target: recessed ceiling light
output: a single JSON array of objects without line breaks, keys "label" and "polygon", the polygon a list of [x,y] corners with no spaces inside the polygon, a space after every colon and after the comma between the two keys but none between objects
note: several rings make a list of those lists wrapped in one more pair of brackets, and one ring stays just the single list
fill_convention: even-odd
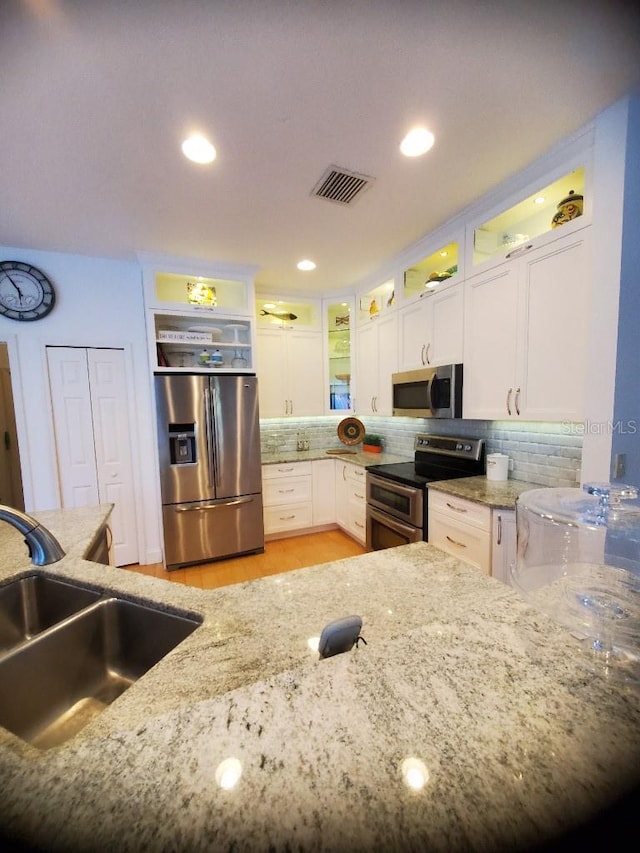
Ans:
[{"label": "recessed ceiling light", "polygon": [[297,264],[297,268],[302,271],[310,271],[316,269],[316,264],[312,260],[306,259],[301,261]]},{"label": "recessed ceiling light", "polygon": [[192,161],[201,164],[211,163],[216,157],[216,151],[213,145],[204,137],[198,133],[186,138],[182,144],[182,150],[184,155]]},{"label": "recessed ceiling light", "polygon": [[414,128],[405,136],[400,145],[400,149],[405,156],[410,157],[414,157],[419,156],[425,153],[433,146],[435,139],[434,135],[425,128]]}]

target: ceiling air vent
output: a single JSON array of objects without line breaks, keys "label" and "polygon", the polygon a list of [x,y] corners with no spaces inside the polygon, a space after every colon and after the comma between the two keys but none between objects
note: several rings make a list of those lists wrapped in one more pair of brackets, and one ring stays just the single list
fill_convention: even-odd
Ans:
[{"label": "ceiling air vent", "polygon": [[312,195],[346,205],[353,203],[361,193],[368,189],[374,179],[369,176],[357,173],[335,166],[329,166],[312,191]]}]

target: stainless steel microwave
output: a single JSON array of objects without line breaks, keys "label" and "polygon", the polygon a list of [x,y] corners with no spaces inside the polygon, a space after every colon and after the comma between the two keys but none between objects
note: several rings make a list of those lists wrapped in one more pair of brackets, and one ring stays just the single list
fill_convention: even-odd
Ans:
[{"label": "stainless steel microwave", "polygon": [[463,364],[450,364],[401,372],[392,374],[393,416],[429,418],[462,418],[462,394]]}]

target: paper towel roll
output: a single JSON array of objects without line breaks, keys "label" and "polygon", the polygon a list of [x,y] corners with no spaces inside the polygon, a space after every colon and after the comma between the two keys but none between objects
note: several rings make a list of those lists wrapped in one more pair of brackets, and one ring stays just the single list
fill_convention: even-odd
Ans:
[{"label": "paper towel roll", "polygon": [[493,454],[487,454],[486,461],[486,476],[488,480],[497,481],[506,481],[508,478],[508,470],[509,458],[506,454],[495,453]]}]

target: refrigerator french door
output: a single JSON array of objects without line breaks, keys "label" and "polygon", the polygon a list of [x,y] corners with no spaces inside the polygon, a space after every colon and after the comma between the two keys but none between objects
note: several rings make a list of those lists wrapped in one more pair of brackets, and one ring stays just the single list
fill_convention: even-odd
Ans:
[{"label": "refrigerator french door", "polygon": [[249,375],[159,374],[155,376],[156,404],[165,559],[167,569],[264,550],[264,538],[257,377]]}]

